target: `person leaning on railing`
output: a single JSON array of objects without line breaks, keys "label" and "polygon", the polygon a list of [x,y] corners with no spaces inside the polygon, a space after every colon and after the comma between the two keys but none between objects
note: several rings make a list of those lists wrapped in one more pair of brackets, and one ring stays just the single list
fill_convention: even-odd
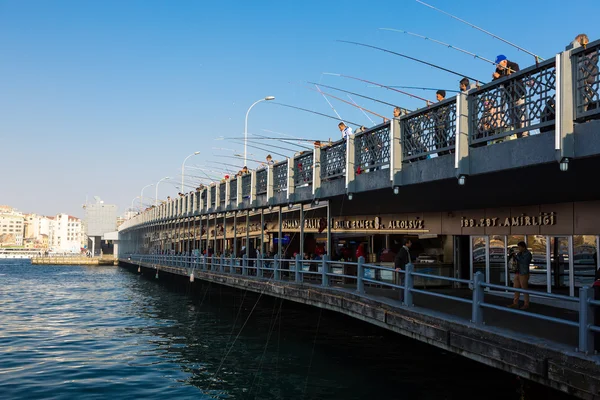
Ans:
[{"label": "person leaning on railing", "polygon": [[[507,112],[513,129],[520,129],[522,126],[522,121],[524,118],[524,109],[526,90],[525,85],[522,80],[519,79],[511,81],[503,85],[505,90]],[[497,66],[495,71],[493,74],[493,81],[513,74],[519,71],[519,66],[517,63],[510,61],[503,55],[498,55],[495,61]],[[522,132],[517,134],[517,138],[528,136],[528,132]]]},{"label": "person leaning on railing", "polygon": [[[595,94],[600,95],[594,91],[593,86],[597,79],[600,79],[598,63],[599,56],[598,55],[598,51],[594,51],[582,57],[578,63],[578,67],[581,72],[583,80],[585,94],[584,97],[584,111],[589,111],[598,107],[598,101],[593,101]],[[585,34],[579,34],[571,44],[572,49],[580,47],[586,48],[590,38]]]}]

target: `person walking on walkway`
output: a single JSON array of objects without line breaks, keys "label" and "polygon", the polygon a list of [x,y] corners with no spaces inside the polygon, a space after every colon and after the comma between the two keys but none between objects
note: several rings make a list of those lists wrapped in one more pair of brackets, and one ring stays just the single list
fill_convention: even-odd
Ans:
[{"label": "person walking on walkway", "polygon": [[[529,267],[532,260],[532,253],[528,250],[525,242],[522,241],[518,243],[518,252],[510,257],[516,262],[516,269],[513,284],[514,288],[528,289],[529,273]],[[508,306],[511,308],[519,308],[520,293],[515,291],[513,303]],[[525,293],[524,296],[524,304],[520,309],[524,310],[529,308],[529,294]]]}]

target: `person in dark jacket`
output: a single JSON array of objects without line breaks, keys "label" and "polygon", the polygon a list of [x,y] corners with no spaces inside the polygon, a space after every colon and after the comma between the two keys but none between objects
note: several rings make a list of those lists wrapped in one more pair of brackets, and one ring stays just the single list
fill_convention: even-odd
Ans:
[{"label": "person in dark jacket", "polygon": [[[518,252],[510,257],[516,262],[516,270],[513,285],[514,288],[528,289],[529,269],[532,259],[532,253],[527,248],[527,244],[522,241],[518,243]],[[519,308],[520,293],[515,291],[513,303],[508,306],[511,308]],[[520,308],[524,310],[529,308],[529,294],[524,294],[524,305]]]},{"label": "person in dark jacket", "polygon": [[410,250],[412,243],[410,239],[404,239],[402,248],[398,252],[394,262],[396,270],[404,269],[407,264],[411,263]]},{"label": "person in dark jacket", "polygon": [[[518,79],[507,82],[503,85],[506,93],[505,100],[507,112],[510,119],[510,122],[514,129],[520,129],[522,126],[522,122],[525,118],[525,107],[524,107],[526,92],[525,84],[522,80]],[[495,61],[497,67],[493,75],[493,81],[513,74],[519,71],[520,69],[518,64],[508,60],[506,56],[502,55],[498,55]],[[523,133],[518,133],[517,137],[527,136],[529,134]]]}]

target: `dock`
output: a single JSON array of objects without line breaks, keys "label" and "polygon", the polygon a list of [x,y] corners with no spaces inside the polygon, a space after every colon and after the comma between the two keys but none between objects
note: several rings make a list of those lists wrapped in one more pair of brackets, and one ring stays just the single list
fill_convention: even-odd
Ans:
[{"label": "dock", "polygon": [[31,259],[32,265],[87,265],[110,266],[114,266],[118,265],[118,260],[116,260],[112,257],[35,257]]}]

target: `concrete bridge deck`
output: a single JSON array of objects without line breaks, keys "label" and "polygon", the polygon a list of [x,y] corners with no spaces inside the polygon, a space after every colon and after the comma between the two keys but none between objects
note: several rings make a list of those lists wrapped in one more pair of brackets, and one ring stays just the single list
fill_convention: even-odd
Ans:
[{"label": "concrete bridge deck", "polygon": [[[399,302],[400,291],[370,287],[360,296],[355,289],[343,286],[333,287],[247,276],[194,269],[195,279],[259,293],[342,313],[446,350],[554,388],[584,399],[598,399],[600,395],[600,357],[596,355],[586,355],[576,351],[577,337],[577,328],[492,309],[485,309],[487,325],[476,325],[470,322],[471,305],[455,301],[436,298],[417,293],[414,294],[414,306],[408,307]],[[163,265],[140,261],[121,259],[121,265],[135,270],[139,266],[143,272],[165,274],[188,282],[191,269]],[[530,311],[571,321],[577,321],[577,312],[542,305],[533,304]],[[487,292],[486,303],[502,306],[508,303],[507,299]],[[470,291],[462,289],[436,289],[438,293],[450,292],[454,295],[465,298],[470,297]]]}]

